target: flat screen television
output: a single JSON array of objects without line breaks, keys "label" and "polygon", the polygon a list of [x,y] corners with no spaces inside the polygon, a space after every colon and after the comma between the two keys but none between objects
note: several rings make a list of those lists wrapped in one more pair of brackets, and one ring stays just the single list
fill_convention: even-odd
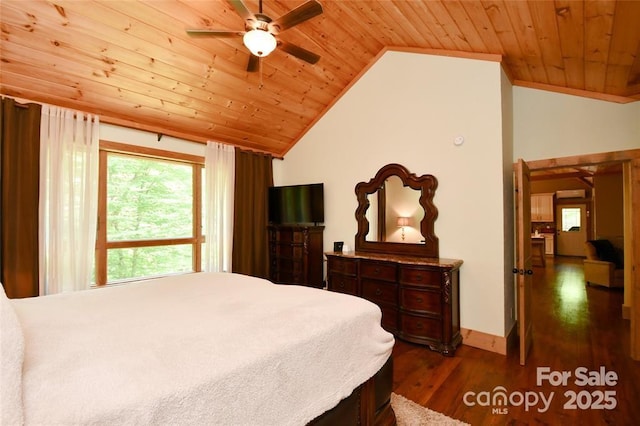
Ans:
[{"label": "flat screen television", "polygon": [[269,212],[269,222],[273,224],[318,224],[324,222],[324,206],[323,183],[270,187],[268,192]]}]

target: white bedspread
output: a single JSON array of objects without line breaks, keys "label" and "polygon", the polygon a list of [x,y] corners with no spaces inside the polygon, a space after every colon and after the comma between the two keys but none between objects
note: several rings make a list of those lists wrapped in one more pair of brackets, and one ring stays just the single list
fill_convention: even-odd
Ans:
[{"label": "white bedspread", "polygon": [[359,298],[305,287],[274,285],[265,280],[234,274],[196,273],[115,287],[12,301],[22,325],[25,339],[23,399],[26,424],[175,425],[302,425],[334,406],[382,367],[390,355],[394,342],[393,336],[380,327],[380,312],[378,306]]}]

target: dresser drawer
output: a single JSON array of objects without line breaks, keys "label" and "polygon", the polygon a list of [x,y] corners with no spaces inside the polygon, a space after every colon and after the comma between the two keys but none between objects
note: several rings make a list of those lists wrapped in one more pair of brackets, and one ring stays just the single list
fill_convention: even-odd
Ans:
[{"label": "dresser drawer", "polygon": [[390,332],[395,334],[398,329],[398,313],[397,309],[386,306],[381,306],[380,308],[382,312],[382,320],[381,322],[384,329]]},{"label": "dresser drawer", "polygon": [[407,288],[400,288],[400,307],[405,310],[429,313],[437,315],[441,315],[442,309],[441,295],[439,291],[420,290]]},{"label": "dresser drawer", "polygon": [[360,267],[360,273],[361,277],[366,278],[371,278],[375,279],[396,282],[396,274],[397,268],[395,264],[384,263],[380,262],[362,261]]},{"label": "dresser drawer", "polygon": [[302,258],[305,254],[304,246],[296,244],[274,244],[276,251],[274,254],[276,256],[294,258],[298,259]]},{"label": "dresser drawer", "polygon": [[399,283],[417,286],[422,286],[441,287],[441,272],[436,270],[414,267],[403,266],[400,268],[399,279]]},{"label": "dresser drawer", "polygon": [[334,272],[347,275],[351,275],[355,276],[357,271],[357,263],[355,260],[351,259],[336,257],[328,257],[328,261],[327,265],[329,274]]},{"label": "dresser drawer", "polygon": [[283,272],[290,273],[301,273],[304,268],[304,263],[300,259],[286,258],[277,258],[272,261],[272,265],[274,266],[276,270]]},{"label": "dresser drawer", "polygon": [[292,284],[303,285],[305,284],[304,277],[302,274],[289,271],[279,271],[281,272],[276,272],[274,278],[276,283],[285,284]]},{"label": "dresser drawer", "polygon": [[378,304],[386,304],[397,305],[398,296],[397,295],[397,284],[393,283],[363,279],[362,282],[362,296],[366,299]]},{"label": "dresser drawer", "polygon": [[281,243],[302,243],[305,241],[307,233],[300,230],[296,230],[282,229],[283,230],[274,231],[273,239],[274,238]]},{"label": "dresser drawer", "polygon": [[427,339],[442,340],[442,325],[441,320],[404,313],[400,313],[400,326],[403,335],[407,335],[411,337],[415,337],[421,339]]},{"label": "dresser drawer", "polygon": [[338,274],[329,274],[328,290],[354,295],[357,295],[357,279],[354,277]]}]

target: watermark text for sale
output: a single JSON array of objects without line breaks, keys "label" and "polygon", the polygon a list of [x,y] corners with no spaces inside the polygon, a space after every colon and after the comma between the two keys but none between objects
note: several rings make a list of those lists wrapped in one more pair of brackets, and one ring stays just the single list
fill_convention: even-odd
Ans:
[{"label": "watermark text for sale", "polygon": [[[536,386],[560,388],[572,385],[579,388],[579,390],[569,389],[563,391],[558,390],[558,399],[563,405],[563,409],[572,410],[614,410],[617,406],[616,390],[611,388],[616,386],[618,382],[618,374],[602,366],[596,370],[591,370],[585,367],[579,367],[572,370],[553,370],[549,367],[538,367],[536,371]],[[508,414],[510,407],[523,407],[525,411],[535,410],[540,413],[548,411],[556,396],[556,391],[527,390],[523,391],[509,391],[503,386],[496,386],[492,391],[468,391],[463,396],[463,401],[468,407],[477,406],[490,407],[493,414]]]}]

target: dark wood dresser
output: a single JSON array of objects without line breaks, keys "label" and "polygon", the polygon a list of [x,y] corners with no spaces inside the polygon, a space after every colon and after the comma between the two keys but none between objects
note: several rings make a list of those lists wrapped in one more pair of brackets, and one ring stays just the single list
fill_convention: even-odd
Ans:
[{"label": "dark wood dresser", "polygon": [[328,290],[360,296],[375,303],[382,309],[382,326],[401,339],[427,345],[432,349],[448,356],[453,356],[455,350],[462,340],[460,330],[459,285],[459,269],[464,261],[453,259],[431,258],[362,252],[338,253],[326,252],[327,262]]},{"label": "dark wood dresser", "polygon": [[319,288],[323,288],[323,236],[324,226],[278,225],[270,225],[268,229],[269,241],[269,272],[271,281],[280,284],[289,284],[310,286]]}]

